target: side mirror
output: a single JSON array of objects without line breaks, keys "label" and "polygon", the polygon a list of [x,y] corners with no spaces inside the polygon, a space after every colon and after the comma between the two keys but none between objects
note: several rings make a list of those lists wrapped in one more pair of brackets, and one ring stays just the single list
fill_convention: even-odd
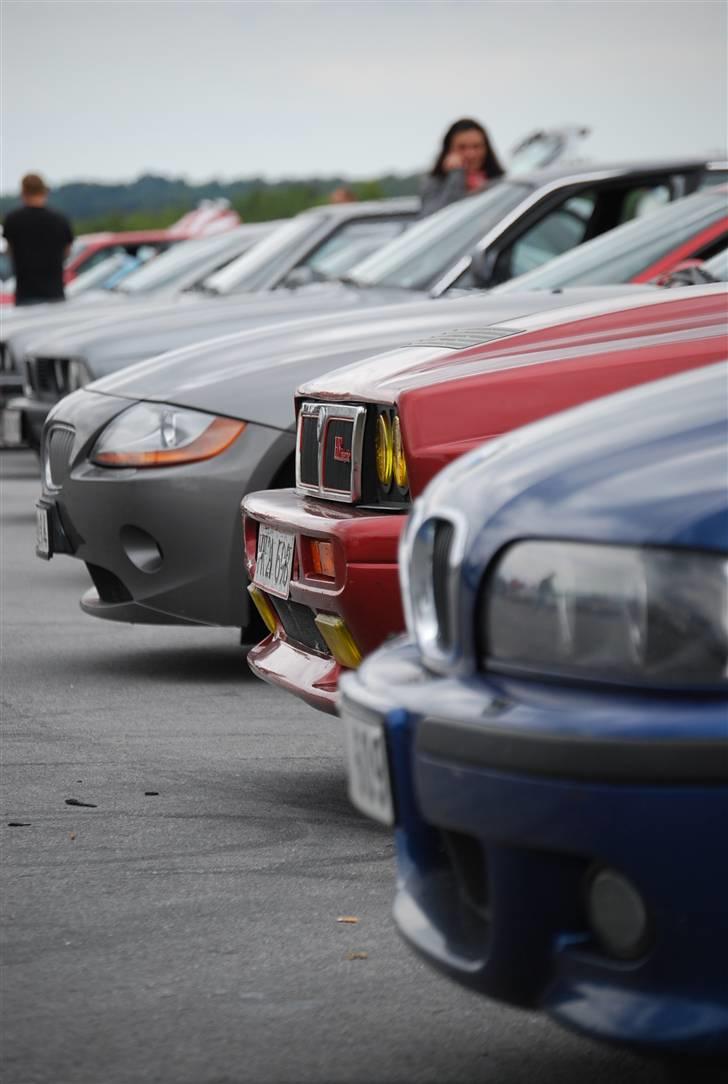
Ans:
[{"label": "side mirror", "polygon": [[493,280],[498,254],[492,246],[487,249],[476,251],[471,258],[471,264],[470,269],[473,281],[478,288],[488,288],[493,284]]},{"label": "side mirror", "polygon": [[282,283],[283,286],[290,289],[296,289],[300,287],[308,285],[314,282],[316,278],[315,274],[311,268],[305,265],[301,265],[291,269],[286,275]]}]

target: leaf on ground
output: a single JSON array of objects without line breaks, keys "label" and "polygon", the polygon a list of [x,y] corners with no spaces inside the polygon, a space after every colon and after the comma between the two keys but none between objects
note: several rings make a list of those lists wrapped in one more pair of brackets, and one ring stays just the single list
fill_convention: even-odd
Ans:
[{"label": "leaf on ground", "polygon": [[356,924],[359,922],[359,918],[356,916],[348,915],[345,915],[337,917],[337,922],[343,924]]},{"label": "leaf on ground", "polygon": [[368,953],[363,951],[352,951],[347,954],[346,959],[350,961],[353,960],[368,959]]},{"label": "leaf on ground", "polygon": [[75,841],[76,837],[76,833],[74,832],[69,832],[69,840],[71,841]]},{"label": "leaf on ground", "polygon": [[74,798],[70,798],[65,800],[65,804],[69,806],[89,808],[97,808],[97,805],[93,803],[85,802],[79,799]]}]

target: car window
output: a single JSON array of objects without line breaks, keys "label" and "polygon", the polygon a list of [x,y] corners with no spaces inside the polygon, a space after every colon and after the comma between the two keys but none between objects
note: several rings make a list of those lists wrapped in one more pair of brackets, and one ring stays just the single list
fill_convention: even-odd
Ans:
[{"label": "car window", "polygon": [[385,286],[425,290],[432,286],[463,257],[468,255],[485,235],[533,191],[529,184],[498,180],[490,184],[484,192],[466,198],[430,215],[413,226],[349,272],[349,279],[362,286]]},{"label": "car window", "polygon": [[530,289],[553,289],[579,285],[615,284],[628,282],[641,272],[698,233],[726,217],[728,210],[725,193],[714,191],[703,191],[672,203],[651,215],[626,223],[591,240],[554,260],[540,269],[497,287],[499,294]]},{"label": "car window", "polygon": [[719,185],[725,185],[728,181],[728,170],[721,168],[704,170],[701,175],[698,186],[699,189],[710,188]]},{"label": "car window", "polygon": [[90,254],[80,267],[85,272],[93,268],[111,256],[119,254],[125,254],[127,250],[121,245],[114,245],[101,248]]},{"label": "car window", "polygon": [[711,277],[717,281],[728,282],[728,246],[710,259],[705,261],[702,266],[703,270],[707,272]]},{"label": "car window", "polygon": [[117,286],[121,292],[132,294],[150,293],[167,286],[174,282],[197,264],[218,252],[222,253],[233,244],[230,234],[220,234],[205,238],[182,241],[157,257],[148,265],[142,267]]},{"label": "car window", "polygon": [[281,225],[251,249],[223,269],[205,279],[205,285],[210,291],[222,294],[234,292],[256,290],[268,284],[270,277],[278,272],[283,276],[290,267],[293,256],[309,237],[316,237],[325,219],[323,214],[304,212]]},{"label": "car window", "polygon": [[498,261],[495,278],[499,280],[525,274],[578,245],[584,240],[596,202],[596,193],[588,192],[571,197],[552,210],[518,237],[509,248],[504,250]]},{"label": "car window", "polygon": [[386,243],[399,235],[409,225],[410,220],[392,218],[388,220],[354,221],[343,225],[334,235],[330,237],[309,257],[304,261],[305,265],[318,273],[328,277],[333,277],[344,273]]},{"label": "car window", "polygon": [[664,184],[635,188],[628,192],[622,204],[620,223],[630,221],[635,218],[644,217],[663,207],[670,202],[672,195],[669,185]]}]

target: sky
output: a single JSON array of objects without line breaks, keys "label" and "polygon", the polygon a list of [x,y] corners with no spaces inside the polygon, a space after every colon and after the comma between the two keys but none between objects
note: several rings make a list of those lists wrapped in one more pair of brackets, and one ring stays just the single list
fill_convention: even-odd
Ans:
[{"label": "sky", "polygon": [[516,141],[535,128],[574,122],[592,130],[582,153],[595,160],[725,152],[728,141],[728,2],[719,0],[287,0],[0,0],[0,192],[13,192],[23,172],[40,171],[53,185],[71,180],[125,181],[147,171],[197,181],[260,175],[271,178],[338,174],[354,178],[423,170],[431,163],[444,130],[457,116],[472,115],[484,123],[503,159]]}]

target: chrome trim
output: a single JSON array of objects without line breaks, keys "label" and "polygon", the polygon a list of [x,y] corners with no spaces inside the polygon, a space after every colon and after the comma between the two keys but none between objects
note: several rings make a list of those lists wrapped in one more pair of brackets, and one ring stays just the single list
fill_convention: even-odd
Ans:
[{"label": "chrome trim", "polygon": [[[419,645],[426,666],[435,672],[450,673],[468,666],[470,646],[464,633],[460,586],[461,582],[461,568],[468,537],[468,520],[460,510],[449,507],[439,506],[430,510],[418,520],[401,544],[399,555],[403,593],[410,595],[406,600],[407,622]],[[413,594],[413,568],[416,552],[416,539],[432,520],[448,521],[453,526],[453,536],[448,557],[448,574],[447,593],[452,639],[450,649],[442,649],[439,624],[419,621]],[[431,575],[429,588],[433,595],[433,610],[434,606],[434,581]],[[402,575],[404,563],[408,565],[406,574]]]},{"label": "chrome trim", "polygon": [[75,439],[75,427],[66,423],[55,423],[43,434],[42,439],[41,462],[43,479],[47,492],[59,492],[63,486],[63,482],[57,483],[53,481],[50,458],[50,445],[53,432],[64,431],[71,435],[71,444],[69,450],[68,468],[70,473],[71,464],[73,457],[73,443]]},{"label": "chrome trim", "polygon": [[[354,503],[361,498],[361,484],[363,457],[363,446],[366,415],[366,407],[332,403],[304,402],[301,406],[297,423],[296,444],[296,490],[304,495],[313,495],[346,503]],[[352,421],[352,455],[351,476],[349,492],[328,489],[323,485],[324,445],[322,438],[327,422],[335,418]],[[305,484],[301,479],[301,445],[303,419],[316,417],[317,425],[318,451],[317,469],[318,475],[318,485]]]}]

